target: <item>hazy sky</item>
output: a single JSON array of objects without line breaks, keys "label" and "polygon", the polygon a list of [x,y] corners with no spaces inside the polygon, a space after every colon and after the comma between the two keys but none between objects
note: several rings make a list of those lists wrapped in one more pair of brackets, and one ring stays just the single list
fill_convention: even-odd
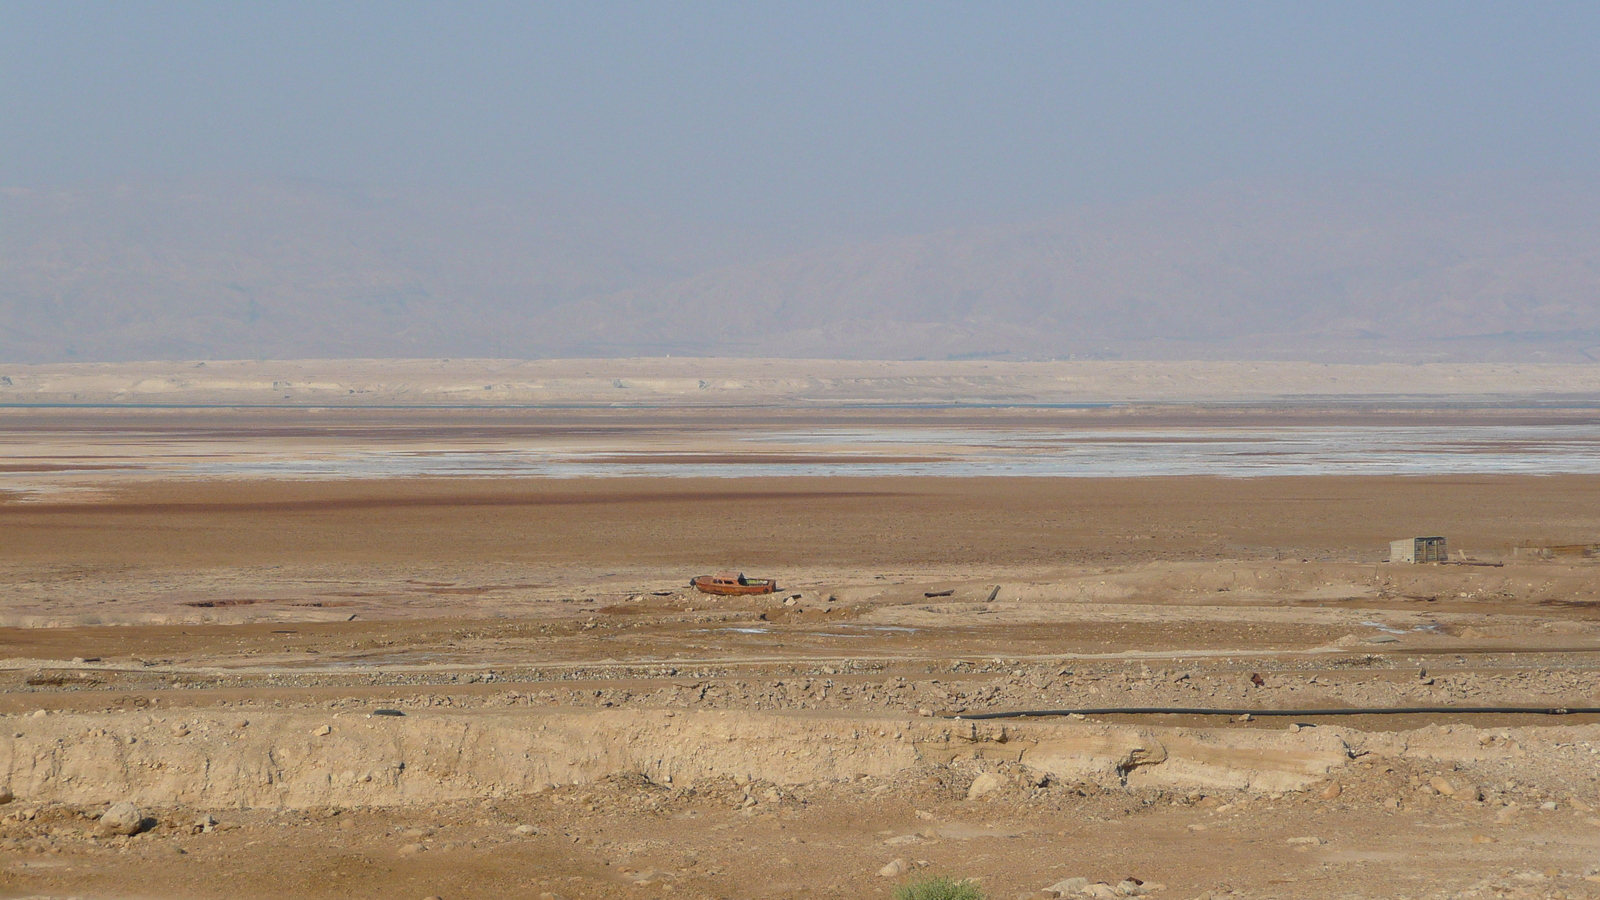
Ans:
[{"label": "hazy sky", "polygon": [[0,3],[0,186],[223,172],[299,176],[338,181],[569,192],[678,215],[773,228],[902,229],[1029,215],[1086,200],[1120,199],[1225,179],[1358,173],[1435,175],[1495,168],[1593,176],[1600,142],[1600,4],[1514,3],[778,3],[112,3]]}]

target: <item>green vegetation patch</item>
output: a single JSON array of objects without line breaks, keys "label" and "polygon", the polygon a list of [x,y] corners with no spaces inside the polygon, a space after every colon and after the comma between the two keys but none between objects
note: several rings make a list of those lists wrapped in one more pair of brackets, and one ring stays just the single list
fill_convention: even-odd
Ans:
[{"label": "green vegetation patch", "polygon": [[970,880],[957,880],[941,875],[917,880],[898,887],[894,893],[895,900],[986,900],[986,896],[977,884]]}]

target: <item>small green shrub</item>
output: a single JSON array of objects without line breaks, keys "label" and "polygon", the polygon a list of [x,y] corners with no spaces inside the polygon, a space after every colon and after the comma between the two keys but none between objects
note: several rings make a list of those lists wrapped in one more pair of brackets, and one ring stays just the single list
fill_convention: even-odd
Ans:
[{"label": "small green shrub", "polygon": [[942,875],[920,879],[896,888],[894,894],[895,900],[986,900],[985,895],[978,885],[969,880],[957,880]]}]

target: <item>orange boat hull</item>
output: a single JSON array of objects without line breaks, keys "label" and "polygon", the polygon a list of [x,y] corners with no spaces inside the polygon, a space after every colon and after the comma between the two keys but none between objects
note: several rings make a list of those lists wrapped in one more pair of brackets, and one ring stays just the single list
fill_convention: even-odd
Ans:
[{"label": "orange boat hull", "polygon": [[703,593],[722,595],[756,595],[773,593],[778,589],[775,581],[768,579],[745,579],[741,577],[735,580],[710,576],[698,576],[690,580],[690,585]]}]

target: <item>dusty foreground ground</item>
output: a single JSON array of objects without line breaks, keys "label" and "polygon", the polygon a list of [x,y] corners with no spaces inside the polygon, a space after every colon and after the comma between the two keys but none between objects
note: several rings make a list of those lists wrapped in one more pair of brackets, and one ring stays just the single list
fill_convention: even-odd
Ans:
[{"label": "dusty foreground ground", "polygon": [[[1250,710],[1418,706],[1600,707],[1600,563],[1512,555],[1513,545],[1588,543],[1600,529],[1600,479],[1587,477],[1211,479],[599,479],[142,482],[106,475],[92,491],[0,503],[0,768],[15,799],[0,808],[0,892],[13,897],[741,898],[886,896],[898,882],[935,872],[979,879],[991,897],[1012,900],[1076,877],[1168,898],[1600,897],[1600,715],[1126,715],[971,721],[951,716],[1005,710],[1166,706]],[[714,599],[686,590],[689,576],[731,565],[778,578],[785,590],[766,598]],[[1388,539],[1442,533],[1479,565],[1401,566],[1382,563]],[[97,818],[117,801],[133,801],[148,818],[137,835],[117,835]]]}]

